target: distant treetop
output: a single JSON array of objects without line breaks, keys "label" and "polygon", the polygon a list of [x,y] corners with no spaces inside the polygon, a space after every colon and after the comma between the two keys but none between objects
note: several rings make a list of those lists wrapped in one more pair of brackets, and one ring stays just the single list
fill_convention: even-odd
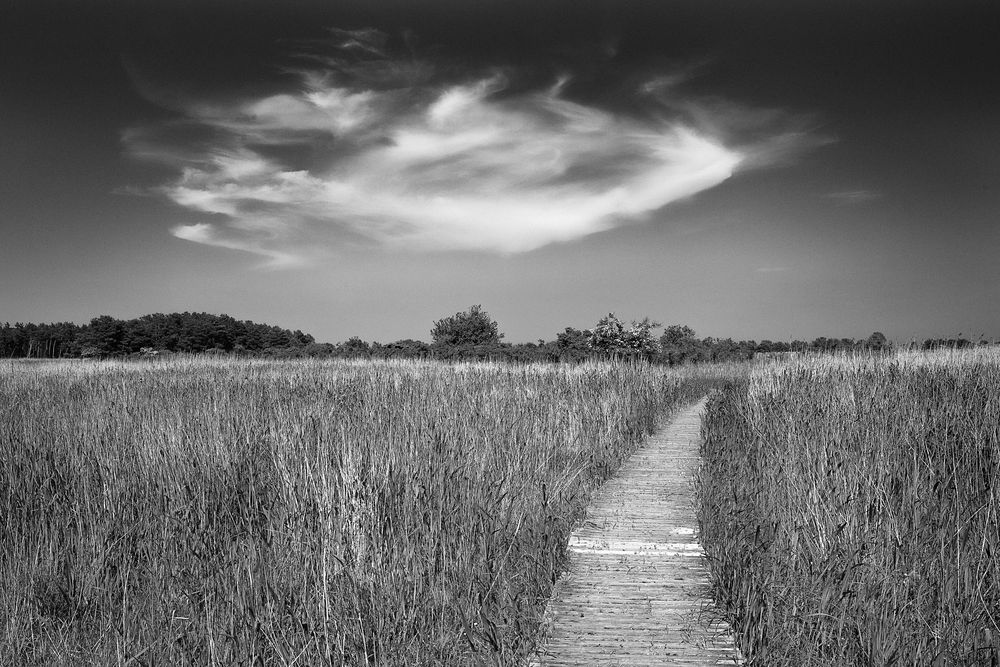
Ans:
[{"label": "distant treetop", "polygon": [[435,322],[431,332],[433,344],[437,346],[488,345],[497,345],[504,336],[499,330],[499,326],[480,305],[473,305],[467,310],[442,319]]},{"label": "distant treetop", "polygon": [[245,353],[261,353],[279,349],[301,348],[316,343],[311,335],[245,320],[239,321],[227,315],[185,312],[167,314],[155,313],[124,321],[107,315],[93,318],[87,326],[70,323],[48,324],[19,324],[0,327],[0,357],[101,357],[140,354],[144,350],[193,353],[211,351]]}]

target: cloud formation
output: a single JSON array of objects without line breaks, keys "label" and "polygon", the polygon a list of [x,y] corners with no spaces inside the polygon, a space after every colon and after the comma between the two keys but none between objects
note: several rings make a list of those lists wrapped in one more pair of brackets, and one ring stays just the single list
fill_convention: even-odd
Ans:
[{"label": "cloud formation", "polygon": [[358,240],[419,250],[466,250],[517,253],[576,239],[645,218],[646,214],[720,184],[753,159],[754,149],[729,147],[704,119],[711,112],[700,108],[684,122],[663,103],[671,85],[669,76],[639,87],[634,94],[661,113],[626,113],[573,101],[565,93],[568,77],[541,89],[519,89],[510,82],[515,73],[495,71],[444,81],[427,62],[396,61],[385,55],[385,37],[375,31],[335,32],[339,55],[313,59],[319,66],[297,73],[300,85],[294,90],[220,102],[188,101],[181,104],[185,118],[165,126],[132,128],[122,135],[131,154],[172,165],[179,174],[159,191],[181,207],[204,215],[204,221],[175,227],[171,232],[180,239],[259,254],[272,266],[289,266],[315,259],[335,245]]}]

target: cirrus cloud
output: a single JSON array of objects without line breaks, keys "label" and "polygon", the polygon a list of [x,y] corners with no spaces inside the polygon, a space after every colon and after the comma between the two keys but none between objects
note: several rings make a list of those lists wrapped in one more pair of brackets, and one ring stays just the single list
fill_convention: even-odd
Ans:
[{"label": "cirrus cloud", "polygon": [[[418,250],[465,250],[516,253],[573,240],[646,218],[649,213],[720,184],[753,161],[760,148],[727,146],[715,128],[725,124],[725,118],[700,123],[709,112],[689,100],[670,105],[668,77],[637,89],[635,95],[662,113],[631,114],[574,101],[565,94],[566,77],[543,89],[519,90],[510,83],[511,72],[486,72],[450,81],[434,80],[429,63],[395,62],[385,54],[385,38],[378,32],[336,33],[342,57],[313,58],[322,66],[297,72],[297,89],[236,100],[182,102],[184,117],[168,125],[131,128],[122,135],[132,155],[171,164],[178,176],[157,190],[182,208],[203,215],[203,221],[176,226],[171,232],[180,239],[259,254],[272,266],[290,266],[316,259],[338,244],[358,240]],[[676,109],[698,110],[681,121]]]}]

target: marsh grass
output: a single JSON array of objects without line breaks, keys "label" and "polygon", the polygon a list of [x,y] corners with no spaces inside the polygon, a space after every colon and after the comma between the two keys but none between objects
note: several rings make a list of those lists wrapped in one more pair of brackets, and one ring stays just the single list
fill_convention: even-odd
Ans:
[{"label": "marsh grass", "polygon": [[696,398],[732,370],[667,372],[643,365],[591,364],[570,367],[347,362],[237,362],[182,359],[168,362],[11,365],[0,370],[0,651],[7,664],[344,664],[349,665],[514,664],[530,652],[546,597],[566,562],[566,539],[593,489],[608,477],[672,408]]},{"label": "marsh grass", "polygon": [[711,563],[716,597],[722,603],[744,651],[755,665],[1000,665],[1000,354],[993,350],[884,357],[841,357],[800,360],[759,369],[712,398],[703,426],[703,467],[699,482],[701,537]]}]

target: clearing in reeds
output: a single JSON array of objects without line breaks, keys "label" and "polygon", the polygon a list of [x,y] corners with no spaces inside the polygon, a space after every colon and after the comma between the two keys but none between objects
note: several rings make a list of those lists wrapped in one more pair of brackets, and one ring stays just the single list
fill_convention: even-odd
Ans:
[{"label": "clearing in reeds", "polygon": [[757,665],[1000,665],[1000,354],[988,351],[929,355],[807,359],[755,370],[747,380],[736,382],[711,399],[705,421],[700,491],[702,538],[711,563],[717,600],[724,605],[744,653]]},{"label": "clearing in reeds", "polygon": [[173,664],[515,664],[531,651],[546,597],[565,563],[567,538],[591,491],[619,465],[673,406],[692,401],[728,371],[670,372],[643,365],[589,364],[572,367],[404,363],[179,361],[168,362],[13,365],[0,370],[0,650],[7,664],[124,663]]}]

